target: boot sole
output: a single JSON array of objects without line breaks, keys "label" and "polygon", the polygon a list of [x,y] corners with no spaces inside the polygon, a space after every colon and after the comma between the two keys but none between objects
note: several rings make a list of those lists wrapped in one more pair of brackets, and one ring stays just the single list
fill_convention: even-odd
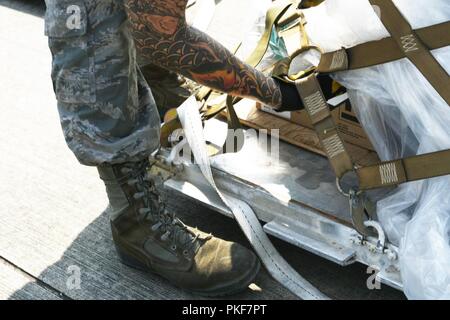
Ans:
[{"label": "boot sole", "polygon": [[[251,271],[246,274],[240,279],[235,281],[235,283],[224,286],[203,291],[189,290],[190,289],[181,288],[179,289],[187,290],[192,293],[203,297],[214,298],[227,296],[239,293],[247,289],[250,284],[254,281],[260,270],[261,265],[258,258],[254,255],[254,261],[251,268]],[[116,250],[118,254],[119,260],[125,265],[132,268],[143,272],[150,273],[163,277],[149,268],[148,266],[144,264],[134,257],[126,253],[120,248],[116,244]]]}]

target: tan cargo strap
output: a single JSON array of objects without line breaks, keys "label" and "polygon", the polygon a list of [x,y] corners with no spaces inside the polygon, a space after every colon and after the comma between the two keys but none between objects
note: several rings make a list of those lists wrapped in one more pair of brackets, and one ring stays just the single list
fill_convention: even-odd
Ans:
[{"label": "tan cargo strap", "polygon": [[[245,137],[244,138],[244,133],[239,119],[234,108],[234,104],[237,99],[232,97],[233,96],[228,95],[226,100],[227,116],[228,128],[233,130],[228,130],[227,137],[225,142],[221,150],[217,150],[217,153],[237,153],[242,149],[243,145],[239,145],[236,141],[244,141]],[[231,145],[234,149],[228,149]]]},{"label": "tan cargo strap", "polygon": [[351,190],[347,193],[343,191],[340,185],[340,181],[346,173],[355,171],[355,167],[336,126],[332,117],[330,110],[317,79],[317,73],[313,73],[301,79],[294,81],[306,110],[317,134],[324,150],[337,177],[337,185],[340,191],[349,198],[351,218],[355,229],[361,234],[365,236],[375,236],[373,230],[366,225],[366,221],[375,219],[376,212],[375,207],[365,195],[365,194],[355,190]]},{"label": "tan cargo strap", "polygon": [[356,172],[360,181],[359,190],[367,190],[398,185],[404,183],[448,175],[450,175],[450,150],[444,150],[442,151],[415,156],[393,161],[384,162],[376,165],[357,169]]},{"label": "tan cargo strap", "polygon": [[[367,198],[364,191],[371,189],[394,186],[402,183],[441,176],[450,174],[450,150],[427,154],[394,161],[384,162],[376,165],[363,168],[356,168],[349,154],[334,122],[329,108],[316,76],[321,73],[328,73],[365,67],[401,59],[408,58],[422,73],[443,98],[449,103],[450,91],[449,76],[432,55],[429,50],[435,49],[450,45],[449,27],[450,23],[445,23],[414,31],[390,0],[370,0],[372,4],[380,6],[382,14],[381,20],[393,37],[371,42],[353,48],[340,50],[327,54],[322,54],[319,66],[314,70],[305,70],[295,75],[290,75],[289,71],[292,60],[306,50],[312,49],[321,52],[320,48],[308,47],[302,44],[302,48],[291,57],[278,63],[274,69],[274,75],[288,82],[294,82],[298,90],[306,110],[313,124],[322,146],[328,157],[332,167],[337,177],[337,184],[340,191],[349,198],[352,220],[356,230],[365,236],[373,235],[367,220],[375,219],[376,213],[375,205]],[[350,172],[356,172],[359,182],[358,190],[351,189],[347,192],[342,189],[340,182],[344,175]]]},{"label": "tan cargo strap", "polygon": [[[364,191],[372,189],[396,186],[404,183],[443,176],[450,175],[450,150],[445,150],[437,152],[415,156],[397,160],[384,162],[372,166],[364,167],[356,167],[346,149],[344,143],[332,118],[331,113],[323,94],[317,79],[318,72],[297,80],[295,82],[303,103],[321,143],[324,150],[338,179],[340,179],[347,173],[355,171],[358,177],[359,182],[358,191]],[[285,77],[285,81],[291,81],[289,77]]]},{"label": "tan cargo strap", "polygon": [[369,0],[374,5],[381,7],[381,21],[402,50],[407,58],[411,61],[430,83],[446,102],[450,105],[450,78],[448,74],[413,30],[411,26],[391,0]]},{"label": "tan cargo strap", "polygon": [[343,177],[346,173],[354,169],[353,163],[346,149],[343,141],[334,122],[329,108],[316,77],[318,74],[312,74],[304,78],[294,81],[307,112],[316,131],[322,146],[327,155],[330,162],[336,174],[339,178]]},{"label": "tan cargo strap", "polygon": [[[377,235],[371,227],[376,223],[376,206],[370,200],[362,190],[351,189],[347,191],[342,190],[341,180],[346,173],[357,171],[336,126],[333,119],[328,105],[324,96],[317,78],[318,73],[313,73],[295,81],[296,86],[306,110],[317,134],[323,148],[337,177],[337,186],[340,192],[349,199],[350,214],[354,228],[363,236],[371,236],[373,237]],[[292,81],[292,79],[287,76],[286,81]],[[383,250],[384,245],[380,245],[380,250]]]},{"label": "tan cargo strap", "polygon": [[273,28],[288,9],[293,5],[293,1],[281,1],[274,6],[269,9],[266,16],[265,25],[265,29],[263,34],[259,41],[257,46],[252,53],[248,59],[246,59],[246,63],[255,68],[261,61],[266,53],[268,49]]},{"label": "tan cargo strap", "polygon": [[[322,56],[318,71],[322,73],[331,73],[341,71],[360,69],[399,60],[405,57],[404,51],[398,45],[395,39],[390,37],[380,40],[367,42],[351,48],[326,53]],[[429,50],[433,50],[445,47],[450,45],[450,21],[443,23],[415,30],[417,36]]]},{"label": "tan cargo strap", "polygon": [[371,42],[360,45],[350,49],[343,49],[323,55],[318,68],[318,72],[334,72],[348,70],[376,65],[397,60],[403,58],[408,58],[424,76],[444,100],[450,105],[450,78],[445,70],[434,57],[429,50],[431,50],[450,45],[450,22],[440,24],[418,30],[413,30],[411,26],[391,0],[370,0],[371,4],[381,7],[381,20],[392,37],[377,41]]}]

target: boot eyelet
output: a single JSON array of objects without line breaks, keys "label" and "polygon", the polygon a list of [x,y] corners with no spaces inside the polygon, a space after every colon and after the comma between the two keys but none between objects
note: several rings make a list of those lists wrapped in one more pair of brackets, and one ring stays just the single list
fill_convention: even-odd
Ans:
[{"label": "boot eyelet", "polygon": [[176,245],[172,245],[171,248],[172,251],[176,251],[177,247]]},{"label": "boot eyelet", "polygon": [[188,250],[184,250],[183,253],[184,256],[188,257],[189,253]]}]

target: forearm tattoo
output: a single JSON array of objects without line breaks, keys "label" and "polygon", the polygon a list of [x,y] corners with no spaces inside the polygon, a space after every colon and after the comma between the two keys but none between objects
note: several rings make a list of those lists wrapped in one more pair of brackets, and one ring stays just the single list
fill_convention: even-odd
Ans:
[{"label": "forearm tattoo", "polygon": [[188,0],[125,0],[126,7],[133,32],[138,53],[144,59],[181,74],[201,84],[220,91],[243,97],[251,98],[276,108],[280,107],[282,102],[280,89],[274,80],[244,63],[237,58],[219,43],[201,31],[187,25],[185,17],[185,8]]}]

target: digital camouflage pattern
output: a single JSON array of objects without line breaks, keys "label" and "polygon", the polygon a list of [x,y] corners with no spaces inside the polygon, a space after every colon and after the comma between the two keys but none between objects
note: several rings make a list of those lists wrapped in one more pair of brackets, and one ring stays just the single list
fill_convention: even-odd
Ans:
[{"label": "digital camouflage pattern", "polygon": [[52,79],[64,135],[68,145],[82,164],[96,166],[104,164],[113,164],[140,160],[149,155],[159,147],[160,118],[151,92],[136,62],[136,53],[125,10],[123,0],[45,0],[47,7],[45,21],[45,32],[48,37],[53,59],[52,70]]},{"label": "digital camouflage pattern", "polygon": [[141,68],[144,76],[151,89],[161,118],[163,119],[166,112],[181,105],[184,101],[201,88],[200,85],[176,73],[163,68],[154,64],[147,64]]}]

